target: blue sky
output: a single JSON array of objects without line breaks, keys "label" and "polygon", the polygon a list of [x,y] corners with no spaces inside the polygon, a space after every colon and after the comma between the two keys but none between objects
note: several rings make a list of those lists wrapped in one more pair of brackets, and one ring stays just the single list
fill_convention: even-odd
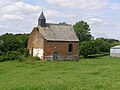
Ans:
[{"label": "blue sky", "polygon": [[86,21],[90,25],[92,34],[95,38],[100,37],[120,39],[120,0],[9,0],[3,1],[5,0],[0,0],[0,34],[9,33],[29,33],[32,31],[33,27],[37,26],[37,20],[43,8],[47,21],[47,22],[51,23],[55,23],[66,22],[73,25],[74,24],[79,21],[82,20]]}]

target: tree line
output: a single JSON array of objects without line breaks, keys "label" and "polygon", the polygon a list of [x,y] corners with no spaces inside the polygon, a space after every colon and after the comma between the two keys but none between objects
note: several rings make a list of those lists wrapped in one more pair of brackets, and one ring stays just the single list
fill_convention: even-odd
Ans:
[{"label": "tree line", "polygon": [[27,46],[28,38],[29,34],[15,34],[15,35],[11,33],[10,34],[6,33],[6,34],[0,36],[0,61],[12,60],[19,59],[17,58],[21,59],[26,57],[30,54],[28,54]]}]

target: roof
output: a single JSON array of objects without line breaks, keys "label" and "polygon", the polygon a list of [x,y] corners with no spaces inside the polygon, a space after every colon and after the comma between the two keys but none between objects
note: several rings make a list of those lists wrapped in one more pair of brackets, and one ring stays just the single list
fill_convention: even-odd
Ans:
[{"label": "roof", "polygon": [[42,12],[39,18],[40,19],[46,19],[43,12]]},{"label": "roof", "polygon": [[120,45],[116,45],[118,46],[111,47],[111,49],[120,49]]},{"label": "roof", "polygon": [[46,24],[46,27],[43,27],[37,26],[39,29],[39,31],[43,36],[46,40],[51,41],[77,41],[78,42],[79,41],[78,37],[77,37],[75,32],[72,26],[70,25],[56,24]]}]

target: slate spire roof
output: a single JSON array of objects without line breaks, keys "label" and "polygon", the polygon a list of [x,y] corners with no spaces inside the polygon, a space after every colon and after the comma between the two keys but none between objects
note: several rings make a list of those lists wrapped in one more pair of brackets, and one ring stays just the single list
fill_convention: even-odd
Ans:
[{"label": "slate spire roof", "polygon": [[39,19],[46,19],[42,10],[40,17],[39,15]]},{"label": "slate spire roof", "polygon": [[38,22],[38,26],[45,27],[46,25],[46,19],[44,15],[43,10],[41,14],[39,17]]}]

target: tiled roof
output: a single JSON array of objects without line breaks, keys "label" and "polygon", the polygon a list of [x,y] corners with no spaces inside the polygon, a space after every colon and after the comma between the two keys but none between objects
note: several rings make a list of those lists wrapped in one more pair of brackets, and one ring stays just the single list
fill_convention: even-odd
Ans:
[{"label": "tiled roof", "polygon": [[46,40],[55,41],[79,41],[78,37],[77,37],[75,32],[72,26],[70,25],[56,24],[47,24],[46,27],[42,27],[38,26],[39,30],[39,32],[43,35]]}]

